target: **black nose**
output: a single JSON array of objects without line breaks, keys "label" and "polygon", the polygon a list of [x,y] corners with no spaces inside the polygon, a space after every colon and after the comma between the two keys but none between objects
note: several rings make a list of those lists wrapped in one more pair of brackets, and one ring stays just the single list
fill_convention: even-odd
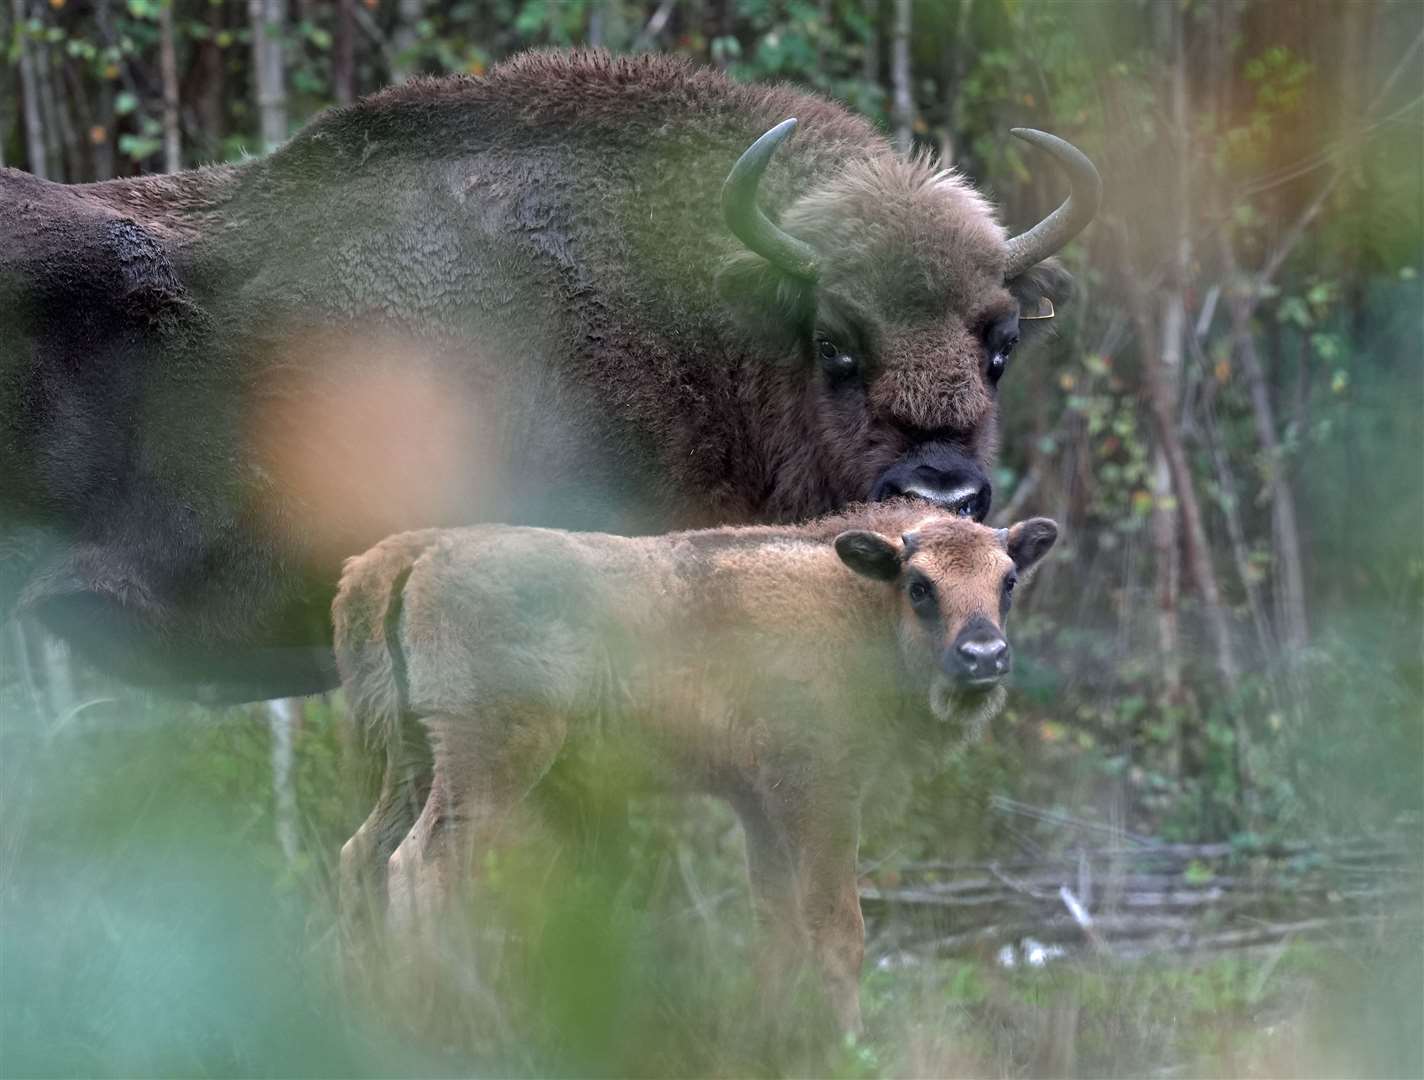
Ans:
[{"label": "black nose", "polygon": [[885,472],[872,489],[871,501],[881,501],[899,496],[912,496],[923,498],[961,515],[981,522],[989,511],[992,495],[991,485],[982,468],[973,460],[954,450],[932,444],[918,448]]},{"label": "black nose", "polygon": [[998,681],[1010,671],[1011,656],[1008,644],[1002,636],[993,630],[965,633],[955,644],[954,651],[955,675],[962,681],[972,684],[985,684]]}]

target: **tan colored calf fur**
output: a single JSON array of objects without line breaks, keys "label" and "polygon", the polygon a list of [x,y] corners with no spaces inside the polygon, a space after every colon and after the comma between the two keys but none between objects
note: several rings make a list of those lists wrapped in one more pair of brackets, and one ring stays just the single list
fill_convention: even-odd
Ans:
[{"label": "tan colored calf fur", "polygon": [[[979,723],[999,707],[1008,657],[1001,629],[1013,580],[1039,560],[1057,537],[1054,523],[1039,518],[997,531],[914,503],[879,504],[796,527],[725,528],[639,539],[502,526],[428,531],[395,536],[347,563],[334,608],[337,658],[353,711],[388,757],[380,803],[342,852],[343,901],[385,892],[392,924],[407,925],[442,902],[486,839],[544,776],[576,726],[597,722],[600,738],[632,740],[660,763],[670,784],[727,798],[745,826],[753,904],[775,943],[810,952],[841,1026],[856,1030],[864,929],[855,885],[859,807],[864,784],[898,739],[957,716]],[[433,754],[433,770],[420,744],[422,729]]]}]

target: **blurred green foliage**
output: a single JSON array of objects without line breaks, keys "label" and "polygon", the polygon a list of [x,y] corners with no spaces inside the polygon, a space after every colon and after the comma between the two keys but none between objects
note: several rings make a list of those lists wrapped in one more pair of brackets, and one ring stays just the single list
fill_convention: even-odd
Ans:
[{"label": "blurred green foliage", "polygon": [[[1065,255],[1079,295],[1024,342],[1004,383],[995,505],[1058,518],[1065,538],[1015,609],[1016,692],[985,744],[904,764],[871,793],[864,856],[868,865],[1062,848],[1083,834],[1005,813],[998,795],[1084,823],[1173,839],[1304,836],[1417,827],[1424,812],[1424,356],[1424,127],[1419,96],[1424,9],[1414,3],[1242,0],[1078,4],[1035,0],[914,0],[904,73],[913,112],[896,115],[892,0],[429,0],[293,0],[281,25],[291,129],[339,97],[341,41],[351,39],[350,89],[367,93],[401,72],[477,74],[522,47],[587,43],[688,53],[741,79],[788,79],[838,98],[970,174],[1015,226],[1038,219],[1061,197],[1059,178],[1004,136],[1017,123],[1058,132],[1086,148],[1108,185],[1102,217]],[[745,963],[751,944],[735,823],[725,809],[593,790],[576,799],[577,851],[547,836],[489,866],[483,902],[431,992],[393,981],[386,964],[343,970],[331,900],[334,853],[366,812],[339,705],[311,701],[293,752],[299,841],[290,858],[276,841],[269,728],[260,712],[211,713],[147,701],[80,671],[76,697],[54,693],[42,663],[26,676],[7,641],[0,679],[0,1068],[6,1075],[773,1074],[1022,1074],[1419,1075],[1418,936],[1188,967],[1004,972],[980,961],[938,961],[866,974],[867,1041],[832,1049],[765,1030]],[[161,0],[24,0],[1,11],[0,149],[7,164],[29,165],[18,74],[21,53],[46,59],[48,174],[71,183],[158,169],[162,144]],[[225,162],[259,150],[247,4],[174,0],[173,15],[184,163]],[[1156,481],[1161,440],[1147,405],[1148,375],[1161,369],[1163,303],[1180,295],[1186,324],[1172,405],[1242,676],[1229,688],[1214,666],[1202,590],[1185,563],[1178,491]],[[1308,639],[1288,646],[1276,480],[1291,496],[1299,524]],[[1246,289],[1253,303],[1243,330],[1260,356],[1260,380],[1245,369],[1229,306]],[[1180,627],[1170,656],[1158,635],[1167,580]],[[1256,419],[1262,397],[1274,412],[1269,445]],[[1174,529],[1170,557],[1152,539],[1163,519]],[[502,951],[477,935],[495,924],[510,934]]]}]

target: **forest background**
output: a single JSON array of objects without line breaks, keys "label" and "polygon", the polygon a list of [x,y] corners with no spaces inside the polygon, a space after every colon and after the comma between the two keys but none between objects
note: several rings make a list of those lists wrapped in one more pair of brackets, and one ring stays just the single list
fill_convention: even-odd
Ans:
[{"label": "forest background", "polygon": [[[576,44],[685,53],[743,80],[791,80],[841,100],[879,122],[903,149],[936,154],[990,192],[1010,226],[1038,220],[1063,196],[1062,176],[1006,135],[1019,124],[1055,132],[1081,146],[1100,167],[1107,187],[1101,216],[1065,254],[1078,294],[1016,357],[1002,388],[1004,445],[993,477],[997,523],[1040,512],[1061,522],[1064,539],[1017,608],[1011,634],[1021,661],[1010,706],[985,744],[894,789],[866,852],[878,863],[1051,849],[1096,831],[1179,841],[1224,840],[1240,845],[1419,829],[1424,787],[1424,6],[1411,0],[586,0],[6,0],[0,15],[0,162],[71,184],[238,159],[276,146],[319,110],[416,74],[479,74],[520,48]],[[155,784],[169,806],[195,796],[204,813],[266,836],[290,883],[317,880],[354,819],[340,776],[346,751],[339,700],[217,714],[146,699],[72,663],[60,646],[17,621],[3,636],[6,885],[28,895],[15,868],[47,843],[153,843]],[[698,826],[685,818],[676,836],[635,815],[644,842],[680,845]],[[69,792],[57,826],[51,780]]]}]

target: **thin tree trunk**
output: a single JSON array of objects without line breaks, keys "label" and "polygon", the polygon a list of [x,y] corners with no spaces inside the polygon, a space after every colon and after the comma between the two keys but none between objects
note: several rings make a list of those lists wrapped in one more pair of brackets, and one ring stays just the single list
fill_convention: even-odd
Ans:
[{"label": "thin tree trunk", "polygon": [[48,161],[49,154],[45,130],[41,116],[38,79],[33,54],[34,45],[22,29],[28,17],[25,0],[11,0],[11,8],[16,30],[23,101],[23,112],[29,170],[38,177],[45,178],[50,176]]},{"label": "thin tree trunk", "polygon": [[815,71],[817,75],[823,77],[826,69],[826,50],[831,37],[830,28],[834,17],[833,12],[832,0],[819,0],[816,36],[816,52]]},{"label": "thin tree trunk", "polygon": [[338,105],[349,105],[355,100],[355,42],[353,5],[359,0],[337,0],[336,25],[332,60],[333,94]]},{"label": "thin tree trunk", "polygon": [[731,36],[730,6],[731,0],[707,0],[704,11],[704,34],[707,40],[708,53],[710,62],[724,71],[727,66],[729,55],[726,48],[714,48],[715,43]]},{"label": "thin tree trunk", "polygon": [[172,7],[174,0],[166,0],[161,4],[159,13],[161,74],[163,95],[164,169],[168,173],[180,171],[182,167],[181,143],[179,113],[179,93],[175,37]]},{"label": "thin tree trunk", "polygon": [[265,151],[272,151],[285,140],[288,128],[283,41],[287,12],[287,0],[249,0],[248,9],[252,33],[253,65],[260,122],[260,135]]},{"label": "thin tree trunk", "polygon": [[1281,644],[1295,656],[1306,645],[1308,634],[1300,539],[1293,493],[1287,480],[1269,388],[1251,325],[1251,299],[1238,293],[1229,300],[1236,353],[1246,379],[1260,451],[1265,460],[1266,489],[1271,499],[1276,576],[1276,608]]},{"label": "thin tree trunk", "polygon": [[[1162,694],[1165,703],[1178,704],[1181,699],[1181,654],[1179,624],[1180,566],[1180,504],[1174,495],[1175,485],[1165,446],[1159,438],[1152,455],[1151,489],[1153,504],[1150,524],[1156,581],[1156,619],[1159,651],[1162,667]],[[1155,366],[1160,368],[1155,378],[1161,383],[1160,392],[1171,412],[1180,394],[1181,350],[1184,311],[1181,293],[1172,288],[1164,299],[1158,330],[1160,346]]]},{"label": "thin tree trunk", "polygon": [[391,50],[393,54],[393,66],[390,77],[393,82],[405,81],[417,73],[416,52],[419,41],[417,26],[424,13],[426,0],[399,0],[397,7],[397,24],[391,36]]},{"label": "thin tree trunk", "polygon": [[869,0],[865,17],[867,26],[862,63],[862,78],[868,85],[880,87],[880,44],[881,0]]},{"label": "thin tree trunk", "polygon": [[[589,7],[589,16],[585,39],[588,46],[592,48],[602,48],[605,43],[604,35],[605,31],[606,7],[602,0],[593,0]],[[708,59],[711,60],[711,48],[712,34],[703,34],[707,41]]]},{"label": "thin tree trunk", "polygon": [[74,174],[74,181],[95,179],[97,150],[107,139],[96,140],[94,132],[94,118],[90,108],[89,98],[83,75],[75,64],[64,63],[63,70],[67,99],[73,107],[77,124],[77,140],[79,144],[77,157],[79,171]]},{"label": "thin tree trunk", "polygon": [[[1198,591],[1208,629],[1214,643],[1218,670],[1228,692],[1235,692],[1239,677],[1229,627],[1221,599],[1193,477],[1177,427],[1176,406],[1161,378],[1160,364],[1150,359],[1144,366],[1150,410],[1159,442],[1167,462],[1175,495],[1181,512],[1186,562]],[[1144,302],[1138,298],[1139,325],[1144,341],[1150,340],[1151,321],[1143,317]]]},{"label": "thin tree trunk", "polygon": [[945,166],[953,165],[958,157],[963,125],[963,98],[962,89],[966,67],[966,58],[969,54],[969,37],[974,0],[959,0],[955,34],[945,47],[943,61],[943,96],[944,124],[941,136],[940,162]]},{"label": "thin tree trunk", "polygon": [[678,0],[661,0],[634,42],[631,51],[636,52],[648,51],[657,47],[658,38],[666,28]]},{"label": "thin tree trunk", "polygon": [[300,728],[302,715],[301,700],[297,698],[273,699],[266,703],[271,740],[271,756],[275,830],[278,842],[288,862],[294,862],[299,854],[296,787],[294,773],[294,746],[295,734]]},{"label": "thin tree trunk", "polygon": [[[97,114],[95,131],[91,134],[93,170],[94,179],[100,181],[112,178],[115,174],[115,159],[116,125],[114,80],[101,73],[97,93]],[[113,44],[111,9],[111,0],[97,0],[95,11],[100,43],[107,48]]]},{"label": "thin tree trunk", "polygon": [[895,144],[901,154],[908,154],[913,145],[914,122],[915,118],[909,45],[912,26],[913,0],[895,0],[892,45],[891,74],[893,91],[893,115]]},{"label": "thin tree trunk", "polygon": [[97,92],[97,116],[92,138],[92,155],[94,179],[100,181],[111,179],[115,174],[115,98],[112,81],[101,77]]},{"label": "thin tree trunk", "polygon": [[[1184,125],[1185,74],[1181,67],[1179,27],[1169,8],[1158,6],[1159,35],[1176,60],[1170,78],[1173,152],[1177,160],[1177,188],[1171,195],[1173,205],[1171,247],[1156,329],[1158,348],[1155,360],[1149,359],[1154,409],[1160,405],[1169,415],[1174,414],[1181,394],[1182,350],[1186,326],[1184,292],[1190,256],[1183,175],[1189,150]],[[1153,499],[1151,525],[1156,583],[1158,641],[1162,665],[1163,699],[1170,704],[1181,703],[1181,654],[1179,624],[1181,502],[1174,497],[1176,485],[1165,442],[1160,438],[1153,450],[1151,488]],[[1186,732],[1179,733],[1176,767],[1180,767]]]},{"label": "thin tree trunk", "polygon": [[[1241,498],[1228,453],[1224,450],[1216,423],[1214,405],[1208,400],[1201,410],[1205,424],[1205,442],[1212,457],[1214,470],[1221,493],[1222,511],[1232,549],[1233,557],[1256,635],[1260,654],[1264,659],[1276,656],[1276,643],[1262,605],[1255,576],[1251,568],[1250,551],[1240,514]],[[1205,367],[1206,362],[1197,339],[1192,337],[1194,357]]]},{"label": "thin tree trunk", "polygon": [[75,103],[71,95],[64,91],[64,70],[68,65],[66,56],[61,49],[52,53],[46,52],[47,81],[49,86],[49,92],[53,97],[52,105],[60,133],[65,175],[69,182],[79,182],[87,178],[86,159],[82,144],[71,113]]},{"label": "thin tree trunk", "polygon": [[41,639],[41,652],[44,662],[46,694],[51,722],[67,718],[76,701],[75,695],[72,658],[67,644],[45,631]]},{"label": "thin tree trunk", "polygon": [[66,179],[64,167],[61,126],[53,84],[50,79],[49,46],[44,43],[35,43],[32,54],[34,66],[38,108],[42,117],[43,127],[46,134],[45,147],[47,153],[46,174],[49,178],[61,181]]},{"label": "thin tree trunk", "polygon": [[12,633],[12,653],[21,684],[24,688],[31,708],[34,714],[33,720],[38,721],[44,719],[44,709],[30,657],[29,641],[25,623],[19,617],[12,617],[8,620]]},{"label": "thin tree trunk", "polygon": [[225,134],[226,68],[224,52],[216,43],[217,37],[227,29],[224,6],[214,5],[208,9],[208,38],[198,43],[199,89],[192,93],[199,119],[198,126],[202,139],[201,154],[212,157],[221,157],[223,139]]}]

